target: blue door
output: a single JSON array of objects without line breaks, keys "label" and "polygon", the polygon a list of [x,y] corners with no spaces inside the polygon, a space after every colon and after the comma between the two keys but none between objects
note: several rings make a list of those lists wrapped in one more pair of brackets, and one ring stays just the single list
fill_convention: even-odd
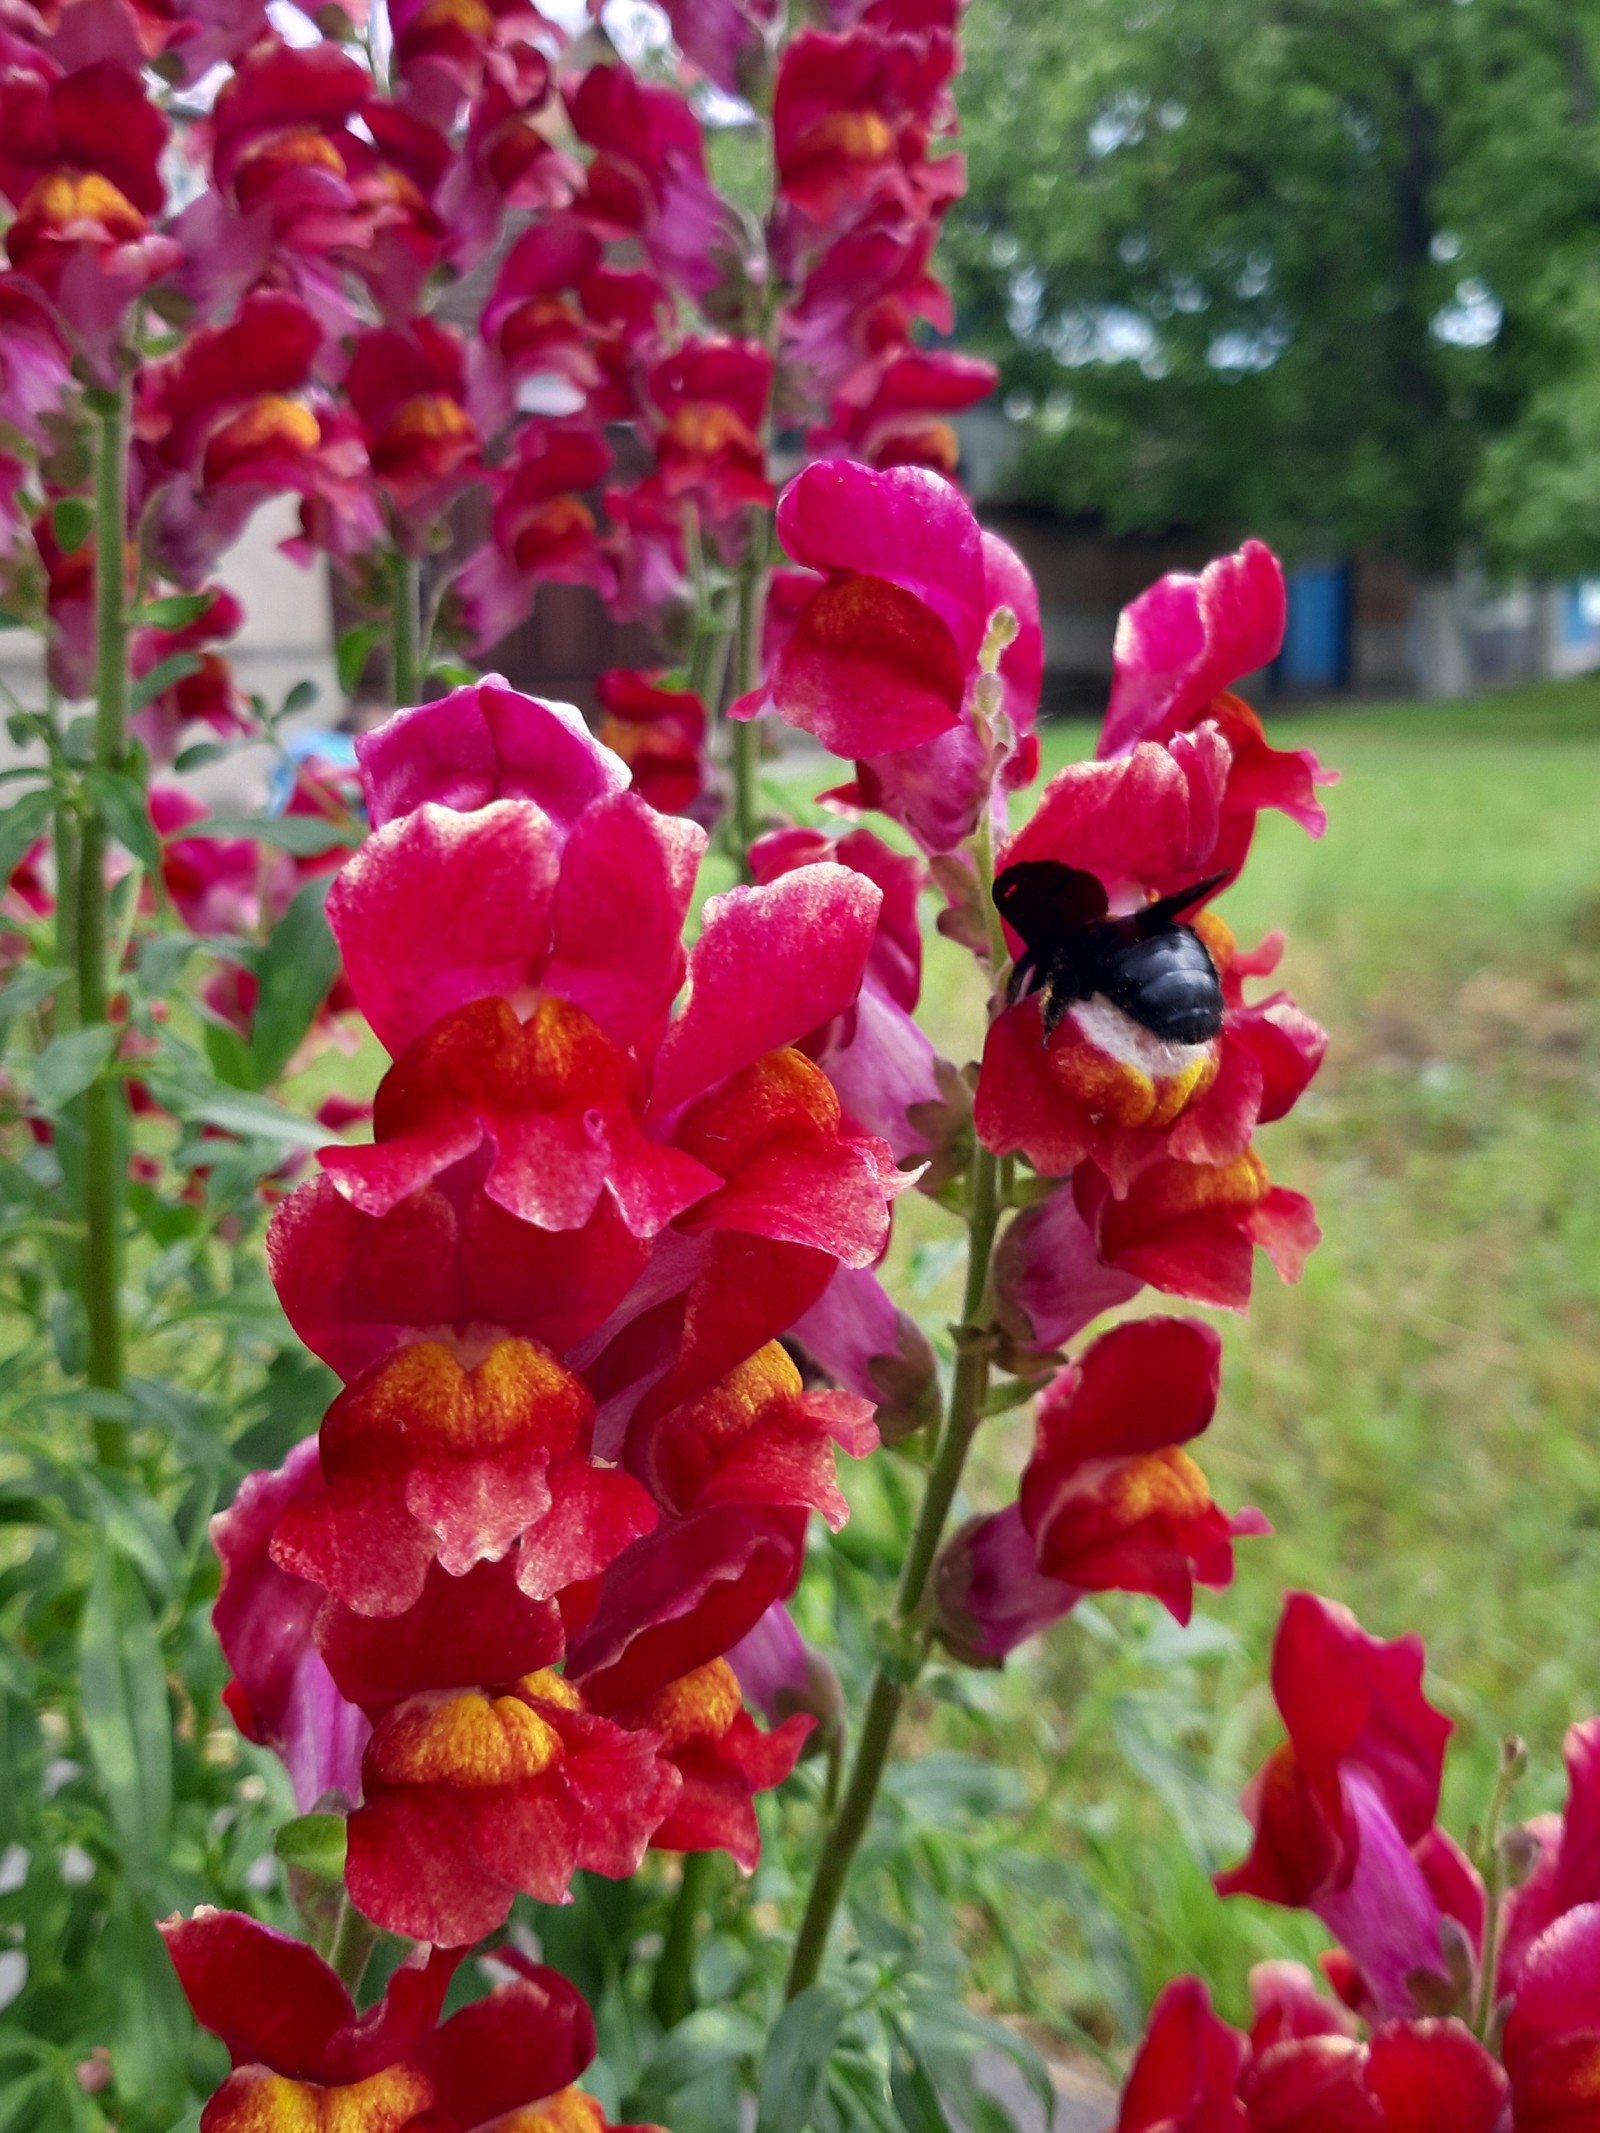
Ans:
[{"label": "blue door", "polygon": [[1347,563],[1295,570],[1287,578],[1288,608],[1286,634],[1277,669],[1282,686],[1296,689],[1339,688],[1347,681],[1349,668],[1350,572]]}]

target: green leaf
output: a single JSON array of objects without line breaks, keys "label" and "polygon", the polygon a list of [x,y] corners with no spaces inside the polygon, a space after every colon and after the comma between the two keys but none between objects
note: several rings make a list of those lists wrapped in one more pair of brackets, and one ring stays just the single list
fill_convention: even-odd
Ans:
[{"label": "green leaf", "polygon": [[181,933],[157,934],[145,944],[139,953],[138,970],[140,982],[146,993],[152,996],[162,996],[172,989],[189,957],[202,945],[194,936]]},{"label": "green leaf", "polygon": [[891,2053],[890,2086],[896,2113],[907,2133],[952,2133],[951,2123],[943,2108],[937,2088],[927,2068],[915,2055],[897,2025],[895,2030],[896,2044]]},{"label": "green leaf", "polygon": [[108,1025],[98,1024],[54,1038],[39,1056],[34,1072],[33,1099],[48,1112],[62,1109],[95,1081],[117,1047],[119,1032]]},{"label": "green leaf", "polygon": [[706,2007],[691,2013],[666,2034],[644,2072],[642,2083],[653,2097],[664,2100],[721,2064],[759,2054],[764,2040],[761,2028],[746,2016],[730,2008]]},{"label": "green leaf", "polygon": [[370,655],[384,634],[383,624],[367,623],[352,627],[340,637],[337,649],[337,671],[340,687],[347,696],[353,695],[359,684],[362,672]]},{"label": "green leaf", "polygon": [[428,669],[429,678],[441,681],[453,688],[475,685],[482,678],[475,669],[459,661],[441,660],[432,663]]},{"label": "green leaf", "polygon": [[137,780],[125,774],[98,767],[87,772],[86,784],[90,800],[116,841],[152,873],[160,870],[162,855],[161,839],[150,817],[146,793]]},{"label": "green leaf", "polygon": [[309,679],[303,679],[291,687],[284,698],[280,716],[290,717],[310,708],[317,700],[320,694],[320,685]]},{"label": "green leaf", "polygon": [[140,624],[166,630],[182,628],[202,615],[211,607],[217,595],[210,591],[191,594],[167,595],[146,603],[137,617]]},{"label": "green leaf", "polygon": [[325,876],[305,882],[272,932],[257,966],[259,989],[250,1038],[259,1087],[275,1082],[302,1042],[337,975],[340,957],[323,909],[332,877]]},{"label": "green leaf", "polygon": [[111,2052],[118,2102],[133,2109],[139,2124],[169,2126],[185,2104],[188,2094],[187,2064],[191,2025],[187,2003],[158,1931],[136,1900],[121,1902],[108,1923],[97,1961],[106,1979],[115,1981],[112,1998],[116,2013]]},{"label": "green leaf", "polygon": [[199,671],[202,664],[200,657],[192,652],[180,652],[164,658],[130,684],[130,711],[140,711],[172,685]]},{"label": "green leaf", "polygon": [[94,519],[93,506],[87,498],[69,496],[60,499],[51,510],[51,522],[55,537],[63,553],[73,553],[83,546],[93,530]]},{"label": "green leaf", "polygon": [[843,1995],[834,1986],[820,1983],[807,1987],[786,2008],[770,2035],[763,2063],[756,2133],[804,2133],[813,2117],[835,2041],[848,2008]]},{"label": "green leaf", "polygon": [[181,751],[176,758],[174,768],[180,773],[187,773],[210,765],[226,758],[231,751],[228,744],[220,741],[208,741],[193,744]]},{"label": "green leaf", "polygon": [[232,1088],[252,1092],[260,1088],[256,1060],[249,1044],[233,1026],[207,1018],[203,1028],[203,1040],[207,1058],[219,1081]]},{"label": "green leaf", "polygon": [[332,1883],[342,1882],[345,1869],[347,1830],[345,1818],[334,1814],[310,1813],[291,1820],[280,1827],[275,1838],[274,1851],[285,1866]]},{"label": "green leaf", "polygon": [[150,1077],[151,1090],[163,1107],[188,1122],[211,1124],[245,1139],[262,1139],[293,1148],[312,1149],[326,1142],[327,1130],[313,1120],[303,1118],[261,1096],[218,1088],[204,1094],[154,1073]]},{"label": "green leaf", "polygon": [[173,834],[186,840],[197,837],[253,839],[300,856],[317,856],[338,847],[359,845],[366,831],[360,822],[340,823],[320,816],[298,814],[277,816],[209,816],[183,826]]},{"label": "green leaf", "polygon": [[0,988],[0,1050],[4,1047],[12,1025],[19,1017],[38,1008],[72,974],[60,967],[24,963],[12,971]]},{"label": "green leaf", "polygon": [[165,1857],[172,1815],[172,1749],[168,1700],[162,1651],[141,1580],[130,1564],[109,1545],[98,1550],[80,1627],[80,1662],[84,1725],[91,1754],[113,1821],[134,1871],[150,1876]]},{"label": "green leaf", "polygon": [[0,816],[0,887],[5,884],[30,847],[50,827],[53,811],[53,795],[49,787],[26,792]]}]

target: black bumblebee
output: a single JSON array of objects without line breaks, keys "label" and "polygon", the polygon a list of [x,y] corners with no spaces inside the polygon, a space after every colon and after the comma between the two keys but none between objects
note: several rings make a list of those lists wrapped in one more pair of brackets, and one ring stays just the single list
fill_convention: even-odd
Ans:
[{"label": "black bumblebee", "polygon": [[1126,915],[1109,918],[1106,891],[1097,877],[1054,860],[1023,861],[1006,869],[995,883],[992,897],[1002,917],[1026,944],[1007,985],[1009,1001],[1039,991],[1046,1041],[1074,1003],[1102,994],[1158,1039],[1183,1044],[1201,1044],[1217,1034],[1223,1021],[1224,999],[1216,967],[1199,935],[1180,918],[1227,878],[1220,873]]}]

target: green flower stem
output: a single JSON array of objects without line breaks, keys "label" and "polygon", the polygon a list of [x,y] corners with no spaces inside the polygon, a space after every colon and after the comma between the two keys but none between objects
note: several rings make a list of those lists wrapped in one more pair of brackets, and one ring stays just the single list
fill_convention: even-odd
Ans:
[{"label": "green flower stem", "polygon": [[1485,1886],[1485,1915],[1477,2001],[1472,2024],[1476,2036],[1486,2039],[1494,2013],[1498,1942],[1507,1887],[1505,1863],[1499,1848],[1500,1828],[1511,1792],[1527,1768],[1527,1749],[1517,1736],[1508,1736],[1502,1741],[1497,1777],[1477,1863]]},{"label": "green flower stem", "polygon": [[[129,694],[128,648],[129,624],[125,580],[128,387],[95,395],[95,555],[97,666],[94,767],[116,773],[124,768]],[[103,1071],[81,1099],[85,1147],[85,1234],[83,1290],[88,1326],[88,1381],[96,1387],[120,1391],[125,1378],[125,1342],[120,1299],[123,1251],[123,1090],[119,1080]],[[106,828],[98,813],[91,806],[84,810],[78,853],[76,954],[79,1019],[84,1028],[107,1021],[109,986],[107,947],[109,896],[105,878]],[[128,1463],[128,1432],[123,1422],[102,1418],[93,1423],[97,1454],[104,1465],[121,1467]]]},{"label": "green flower stem", "polygon": [[[750,557],[741,569],[738,581],[737,635],[738,649],[736,692],[743,697],[759,687],[762,670],[762,638],[766,601],[766,555],[768,528],[765,524],[752,536]],[[754,720],[732,722],[732,761],[734,792],[734,834],[742,879],[750,880],[748,853],[760,829],[760,728]]]},{"label": "green flower stem", "polygon": [[715,1860],[712,1852],[684,1853],[681,1879],[670,1923],[652,1981],[651,2008],[664,2029],[673,2028],[693,2010],[692,1973],[700,1920],[709,1898]]},{"label": "green flower stem", "polygon": [[392,558],[391,657],[391,677],[396,709],[413,707],[420,699],[420,573],[417,559],[397,551]]},{"label": "green flower stem", "polygon": [[[816,1980],[857,1850],[869,1825],[904,1698],[920,1672],[930,1640],[923,1619],[927,1587],[971,1444],[985,1411],[993,1349],[991,1266],[998,1224],[1005,1205],[997,1159],[979,1143],[974,1148],[967,1193],[968,1258],[960,1325],[955,1329],[956,1357],[947,1409],[900,1576],[886,1642],[890,1653],[875,1669],[849,1780],[822,1846],[792,1957],[786,1992],[791,1999]],[[973,837],[973,853],[989,931],[992,981],[998,988],[1007,960],[1004,934],[992,901],[993,859],[992,828],[986,813]]]},{"label": "green flower stem", "polygon": [[902,1705],[926,1654],[926,1633],[916,1634],[933,1565],[972,1441],[985,1409],[991,1353],[989,1275],[999,1209],[997,1160],[979,1144],[975,1152],[969,1182],[969,1251],[962,1321],[956,1332],[957,1356],[946,1416],[901,1574],[892,1615],[892,1632],[900,1649],[875,1669],[850,1775],[837,1812],[823,1842],[792,1957],[786,1993],[791,1999],[817,1979],[832,1925],[857,1852],[869,1826]]}]

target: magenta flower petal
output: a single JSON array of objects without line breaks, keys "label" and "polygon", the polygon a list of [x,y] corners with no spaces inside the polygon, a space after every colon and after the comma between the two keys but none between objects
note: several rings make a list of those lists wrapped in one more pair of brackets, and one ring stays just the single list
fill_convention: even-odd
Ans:
[{"label": "magenta flower petal", "polygon": [[430,802],[467,813],[503,798],[533,799],[564,831],[587,807],[629,785],[628,766],[591,736],[581,715],[572,705],[524,696],[493,674],[434,703],[399,711],[374,732],[357,737],[356,748],[375,829]]},{"label": "magenta flower petal", "polygon": [[663,1120],[695,1096],[770,1051],[787,1045],[844,1012],[856,998],[874,935],[883,892],[862,874],[830,863],[800,868],[763,887],[737,888],[707,901],[703,930],[689,957],[690,992],[684,1011],[668,1032],[658,1055],[651,1101],[651,1115]]},{"label": "magenta flower petal", "polygon": [[396,1056],[449,1010],[488,995],[517,999],[537,984],[548,958],[558,865],[557,845],[548,816],[529,800],[500,800],[468,815],[431,802],[379,829],[349,862],[328,897],[328,913],[357,1002],[386,1049]]}]

